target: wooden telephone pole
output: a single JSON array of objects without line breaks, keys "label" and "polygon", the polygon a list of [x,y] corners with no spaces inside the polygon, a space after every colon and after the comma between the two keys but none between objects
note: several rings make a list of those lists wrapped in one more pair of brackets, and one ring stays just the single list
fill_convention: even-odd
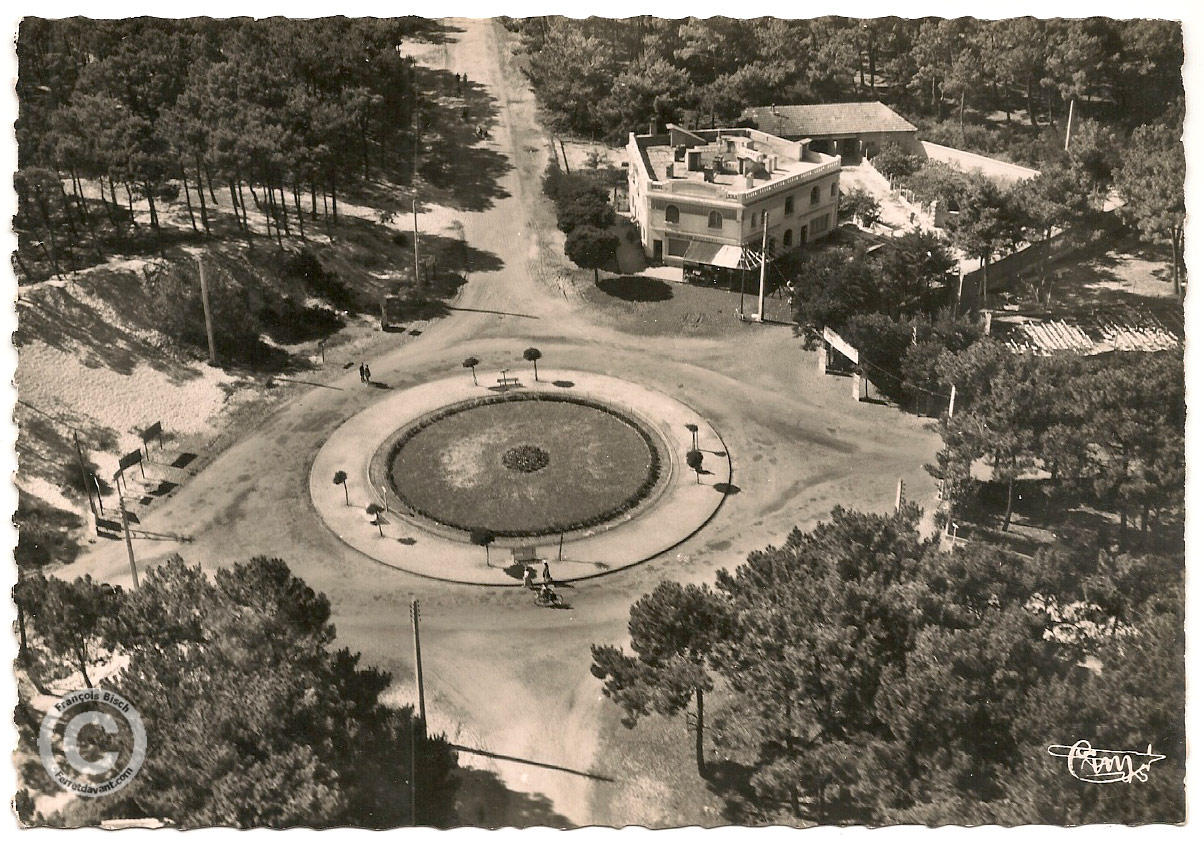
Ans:
[{"label": "wooden telephone pole", "polygon": [[768,209],[762,211],[763,221],[763,230],[762,249],[760,273],[760,283],[758,297],[758,312],[754,320],[762,323],[763,319],[764,297],[766,273],[767,253]]},{"label": "wooden telephone pole", "polygon": [[414,281],[416,286],[421,283],[420,272],[419,239],[417,193],[419,148],[419,117],[417,88],[415,83],[414,92],[414,121],[413,126],[414,136],[413,168],[411,185],[414,192],[412,199],[413,225],[413,242],[415,277]]},{"label": "wooden telephone pole", "polygon": [[73,430],[73,437],[84,490],[87,497],[94,520],[99,517],[88,480],[88,472],[85,466],[85,461],[82,452],[82,448],[79,441],[78,433]]},{"label": "wooden telephone pole", "polygon": [[128,554],[132,577],[133,586],[136,590],[139,586],[139,581],[129,526],[128,514],[124,502],[124,495],[118,492],[118,497],[125,541]]},{"label": "wooden telephone pole", "polygon": [[410,757],[409,780],[411,825],[417,825],[416,808],[416,758],[419,730],[424,738],[426,733],[426,719],[425,700],[422,670],[419,623],[420,617],[419,601],[415,597],[411,604],[415,669],[415,678],[418,701],[418,718],[410,717]]},{"label": "wooden telephone pole", "polygon": [[213,326],[206,272],[203,258],[198,255],[198,261],[202,302],[209,350],[209,362],[212,366],[217,364]]},{"label": "wooden telephone pole", "polygon": [[420,638],[420,612],[418,599],[414,598],[411,605],[411,614],[413,633],[416,690],[418,701],[418,712],[424,731],[426,726],[426,714]]}]

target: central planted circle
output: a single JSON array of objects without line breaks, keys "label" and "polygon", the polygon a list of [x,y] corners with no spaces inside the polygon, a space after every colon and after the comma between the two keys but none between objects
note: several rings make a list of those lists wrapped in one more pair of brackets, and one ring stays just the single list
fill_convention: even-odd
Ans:
[{"label": "central planted circle", "polygon": [[547,451],[534,445],[525,444],[507,450],[502,456],[502,465],[512,471],[531,473],[542,469],[549,464],[550,457]]},{"label": "central planted circle", "polygon": [[610,406],[592,400],[537,394],[485,398],[446,408],[421,419],[395,437],[388,455],[388,476],[395,492],[412,511],[439,524],[462,530],[487,529],[500,537],[530,537],[575,531],[600,525],[627,513],[652,491],[660,475],[663,458],[653,436],[636,421]]}]

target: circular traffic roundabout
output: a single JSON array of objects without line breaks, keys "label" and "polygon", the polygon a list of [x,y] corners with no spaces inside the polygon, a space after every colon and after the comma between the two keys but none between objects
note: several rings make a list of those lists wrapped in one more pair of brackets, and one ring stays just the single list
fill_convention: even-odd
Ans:
[{"label": "circular traffic roundabout", "polygon": [[[695,534],[717,512],[731,478],[730,459],[719,433],[686,404],[645,386],[588,371],[541,371],[540,382],[527,375],[493,387],[455,376],[392,392],[342,424],[318,451],[309,474],[310,498],[319,517],[345,543],[378,562],[422,576],[456,582],[498,586],[521,584],[522,561],[547,560],[557,581],[568,581],[605,574],[655,557]],[[701,475],[686,466],[686,452],[696,447],[705,456]],[[345,483],[334,483],[335,474],[347,476]]]},{"label": "circular traffic roundabout", "polygon": [[605,524],[638,506],[655,489],[668,454],[658,436],[625,412],[601,402],[556,393],[516,391],[453,404],[408,424],[379,451],[370,473],[378,477],[384,466],[389,489],[402,503],[399,510],[456,530],[488,529],[496,537],[532,538],[570,533]]}]

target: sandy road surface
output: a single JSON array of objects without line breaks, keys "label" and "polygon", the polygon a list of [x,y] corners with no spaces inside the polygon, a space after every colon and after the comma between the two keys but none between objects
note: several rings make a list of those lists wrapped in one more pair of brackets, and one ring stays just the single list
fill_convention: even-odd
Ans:
[{"label": "sandy road surface", "polygon": [[[510,794],[464,819],[488,825],[512,823],[546,798],[553,813],[576,825],[591,822],[591,795],[612,783],[574,772],[608,773],[594,765],[602,700],[598,682],[588,674],[589,644],[623,641],[629,604],[663,578],[708,581],[718,567],[737,565],[748,551],[782,539],[789,529],[821,517],[834,503],[883,511],[893,504],[895,480],[903,476],[912,497],[925,500],[933,487],[921,467],[936,451],[936,438],[915,420],[886,407],[853,404],[847,380],[816,377],[813,355],[803,353],[787,328],[755,327],[738,342],[628,336],[591,324],[591,314],[539,258],[536,224],[543,156],[529,151],[544,148],[531,94],[504,73],[494,22],[458,19],[450,24],[462,30],[421,58],[488,86],[500,109],[491,140],[515,165],[501,185],[510,194],[482,212],[459,214],[469,243],[500,258],[500,270],[472,275],[451,316],[372,364],[375,378],[395,388],[445,376],[471,353],[489,364],[521,366],[521,349],[537,343],[549,365],[627,377],[671,395],[703,413],[726,436],[739,492],[728,498],[713,524],[676,551],[634,569],[585,583],[568,592],[572,611],[539,610],[521,593],[430,582],[378,565],[339,542],[315,517],[305,489],[312,457],[332,430],[385,393],[363,387],[354,372],[292,400],[245,435],[144,520],[147,529],[188,533],[195,541],[185,546],[139,540],[137,550],[144,566],[177,550],[190,561],[214,566],[261,554],[281,556],[307,583],[331,597],[340,643],[364,652],[365,661],[395,674],[394,697],[409,700],[411,667],[408,603],[421,598],[427,702],[434,728],[447,727],[458,743],[563,769],[462,755],[462,761],[495,772]],[[87,571],[108,581],[129,581],[123,546],[109,542],[64,571],[67,576]]]}]

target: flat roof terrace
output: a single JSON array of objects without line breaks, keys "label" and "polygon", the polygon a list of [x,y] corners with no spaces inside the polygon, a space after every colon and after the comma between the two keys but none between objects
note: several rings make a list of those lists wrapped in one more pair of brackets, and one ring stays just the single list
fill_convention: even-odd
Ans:
[{"label": "flat roof terrace", "polygon": [[[648,143],[651,138],[641,138],[640,150],[651,182],[649,189],[718,200],[748,202],[780,187],[839,170],[840,163],[837,157],[803,150],[797,158],[789,156],[790,143],[775,138],[767,141],[750,138],[747,133],[735,132],[711,133],[707,144],[687,147],[685,155],[697,155],[701,165],[689,170],[687,159],[678,157],[677,147],[666,142]],[[749,175],[741,172],[741,161],[761,160],[761,166],[744,166]]]}]

